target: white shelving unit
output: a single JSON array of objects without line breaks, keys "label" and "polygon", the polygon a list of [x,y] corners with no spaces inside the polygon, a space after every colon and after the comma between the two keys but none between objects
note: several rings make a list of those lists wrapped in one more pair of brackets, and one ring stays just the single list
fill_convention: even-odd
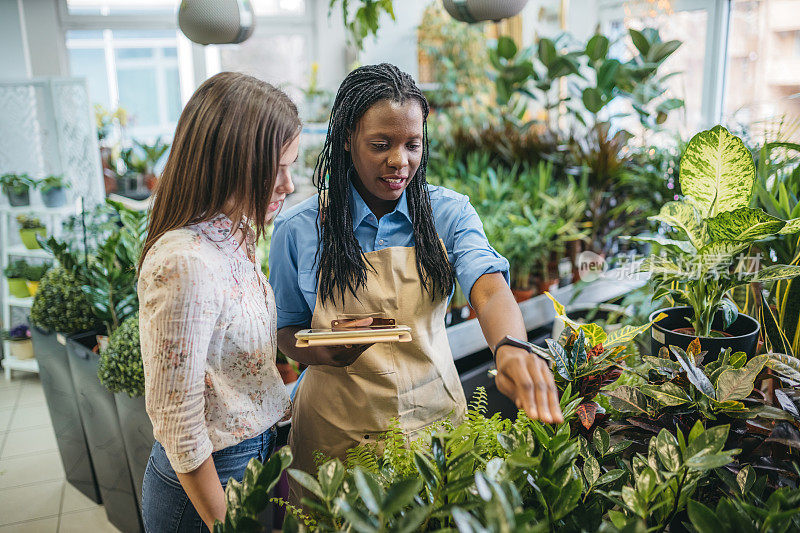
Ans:
[{"label": "white shelving unit", "polygon": [[[59,236],[61,232],[62,224],[66,217],[79,214],[79,202],[75,201],[59,208],[48,208],[40,204],[20,207],[0,206],[0,269],[4,269],[13,261],[18,259],[42,261],[47,260],[53,260],[51,256],[42,249],[27,249],[20,241],[18,234],[18,225],[15,218],[19,215],[28,215],[38,217],[46,227],[48,236],[52,235]],[[2,328],[9,329],[19,324],[12,323],[14,308],[30,310],[34,297],[20,298],[9,295],[7,278],[3,274],[0,289],[0,298],[2,298]],[[10,379],[13,370],[38,373],[38,365],[36,359],[18,359],[10,356],[9,341],[4,341],[2,362],[6,380]]]}]

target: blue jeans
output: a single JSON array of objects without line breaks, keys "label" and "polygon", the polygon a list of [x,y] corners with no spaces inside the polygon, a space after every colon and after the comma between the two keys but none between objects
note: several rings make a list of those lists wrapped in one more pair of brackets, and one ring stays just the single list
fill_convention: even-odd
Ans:
[{"label": "blue jeans", "polygon": [[[144,477],[142,491],[142,514],[146,533],[190,533],[210,532],[207,528],[185,492],[168,460],[164,449],[160,443],[156,441],[152,449]],[[257,436],[230,447],[214,452],[212,456],[221,482],[224,489],[230,477],[242,482],[247,463],[254,457],[263,463],[270,457],[275,442],[276,430],[274,427]]]}]

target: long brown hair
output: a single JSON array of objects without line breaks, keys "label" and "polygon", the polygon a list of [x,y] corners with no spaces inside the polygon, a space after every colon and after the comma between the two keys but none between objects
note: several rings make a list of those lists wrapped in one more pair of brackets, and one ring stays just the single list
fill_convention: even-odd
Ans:
[{"label": "long brown hair", "polygon": [[150,216],[148,234],[139,261],[140,268],[145,256],[154,243],[168,231],[210,219],[220,213],[229,199],[234,199],[234,208],[229,215],[236,229],[246,216],[253,223],[257,238],[263,236],[267,225],[267,209],[279,167],[281,149],[299,133],[300,123],[296,106],[283,91],[263,81],[242,73],[222,72],[210,78],[200,85],[186,105],[178,121],[171,151],[155,191]]}]

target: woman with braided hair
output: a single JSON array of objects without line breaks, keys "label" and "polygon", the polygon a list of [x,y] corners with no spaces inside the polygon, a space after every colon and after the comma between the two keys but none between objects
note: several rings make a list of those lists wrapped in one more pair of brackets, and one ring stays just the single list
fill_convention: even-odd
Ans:
[{"label": "woman with braided hair", "polygon": [[[480,220],[467,197],[426,183],[428,148],[426,121],[430,107],[411,77],[386,63],[358,68],[346,77],[336,95],[325,145],[317,161],[313,179],[320,193],[289,210],[277,218],[270,251],[270,281],[275,291],[278,314],[278,343],[282,353],[309,366],[299,385],[294,402],[290,440],[296,468],[315,473],[314,451],[342,458],[349,447],[375,441],[395,417],[409,437],[446,418],[459,423],[465,412],[465,399],[447,339],[444,318],[456,278],[476,312],[484,334],[496,357],[498,388],[531,416],[550,423],[563,420],[552,375],[544,361],[532,355],[523,340],[527,336],[522,317],[508,286],[508,262],[488,244]],[[329,328],[333,319],[352,318],[359,325],[369,325],[375,316],[389,317],[412,328],[412,341],[347,347],[296,347],[294,334],[303,328]],[[292,486],[293,500],[299,501],[299,486]]]}]

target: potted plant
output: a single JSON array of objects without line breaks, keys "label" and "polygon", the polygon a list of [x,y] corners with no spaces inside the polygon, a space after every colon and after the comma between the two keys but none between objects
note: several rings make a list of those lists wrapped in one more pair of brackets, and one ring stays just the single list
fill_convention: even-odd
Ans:
[{"label": "potted plant", "polygon": [[67,335],[93,328],[96,324],[90,305],[76,279],[69,271],[59,266],[49,270],[42,278],[31,309],[30,318],[34,350],[39,368],[40,377],[67,480],[77,489],[97,504],[101,500],[85,434],[78,407],[77,398],[67,357],[66,342]]},{"label": "potted plant", "polygon": [[35,296],[40,282],[45,273],[53,266],[49,263],[46,263],[41,265],[32,265],[27,268],[25,276],[26,285],[30,296]]},{"label": "potted plant", "polygon": [[757,320],[738,311],[736,305],[727,297],[735,287],[753,282],[763,283],[800,276],[800,266],[772,265],[761,269],[756,261],[745,261],[748,251],[753,243],[781,235],[789,235],[800,231],[800,218],[786,221],[768,214],[762,210],[749,207],[755,179],[755,168],[752,157],[741,140],[720,125],[693,136],[682,156],[680,167],[680,187],[685,196],[682,200],[667,202],[653,219],[673,228],[674,235],[636,238],[659,246],[661,253],[647,257],[640,269],[651,273],[655,299],[670,297],[678,306],[655,312],[668,315],[652,329],[652,352],[658,354],[661,347],[669,345],[687,349],[693,339],[698,338],[711,357],[728,348],[754,356],[760,327]]},{"label": "potted plant", "polygon": [[66,190],[69,186],[69,184],[62,175],[50,175],[37,182],[44,206],[51,208],[55,208],[63,206],[66,202]]},{"label": "potted plant", "polygon": [[34,182],[25,174],[8,173],[0,176],[0,185],[8,198],[9,204],[13,207],[25,206],[30,205],[30,196],[29,191]]},{"label": "potted plant", "polygon": [[135,145],[144,153],[142,173],[144,174],[144,182],[148,189],[152,191],[155,187],[158,179],[155,173],[155,167],[164,155],[170,149],[170,144],[163,142],[159,136],[152,144],[148,144],[137,141],[134,141]]},{"label": "potted plant", "polygon": [[32,359],[34,355],[33,345],[31,339],[31,332],[27,325],[23,324],[9,330],[4,330],[2,335],[3,339],[10,342],[7,344],[10,356],[17,359]]},{"label": "potted plant", "polygon": [[141,495],[143,478],[154,440],[152,425],[145,408],[144,394],[145,388],[143,364],[140,347],[138,313],[124,321],[121,325],[110,337],[108,346],[100,352],[98,375],[100,381],[114,396],[119,422],[129,466],[133,480],[137,497]]},{"label": "potted plant", "polygon": [[4,275],[6,276],[10,295],[17,298],[26,298],[30,296],[26,280],[28,274],[29,266],[25,260],[20,259],[15,261],[4,269]]},{"label": "potted plant", "polygon": [[37,238],[37,236],[45,237],[47,233],[47,230],[38,217],[32,216],[20,215],[16,217],[19,226],[20,236],[23,243],[26,248],[31,250],[40,248]]}]

